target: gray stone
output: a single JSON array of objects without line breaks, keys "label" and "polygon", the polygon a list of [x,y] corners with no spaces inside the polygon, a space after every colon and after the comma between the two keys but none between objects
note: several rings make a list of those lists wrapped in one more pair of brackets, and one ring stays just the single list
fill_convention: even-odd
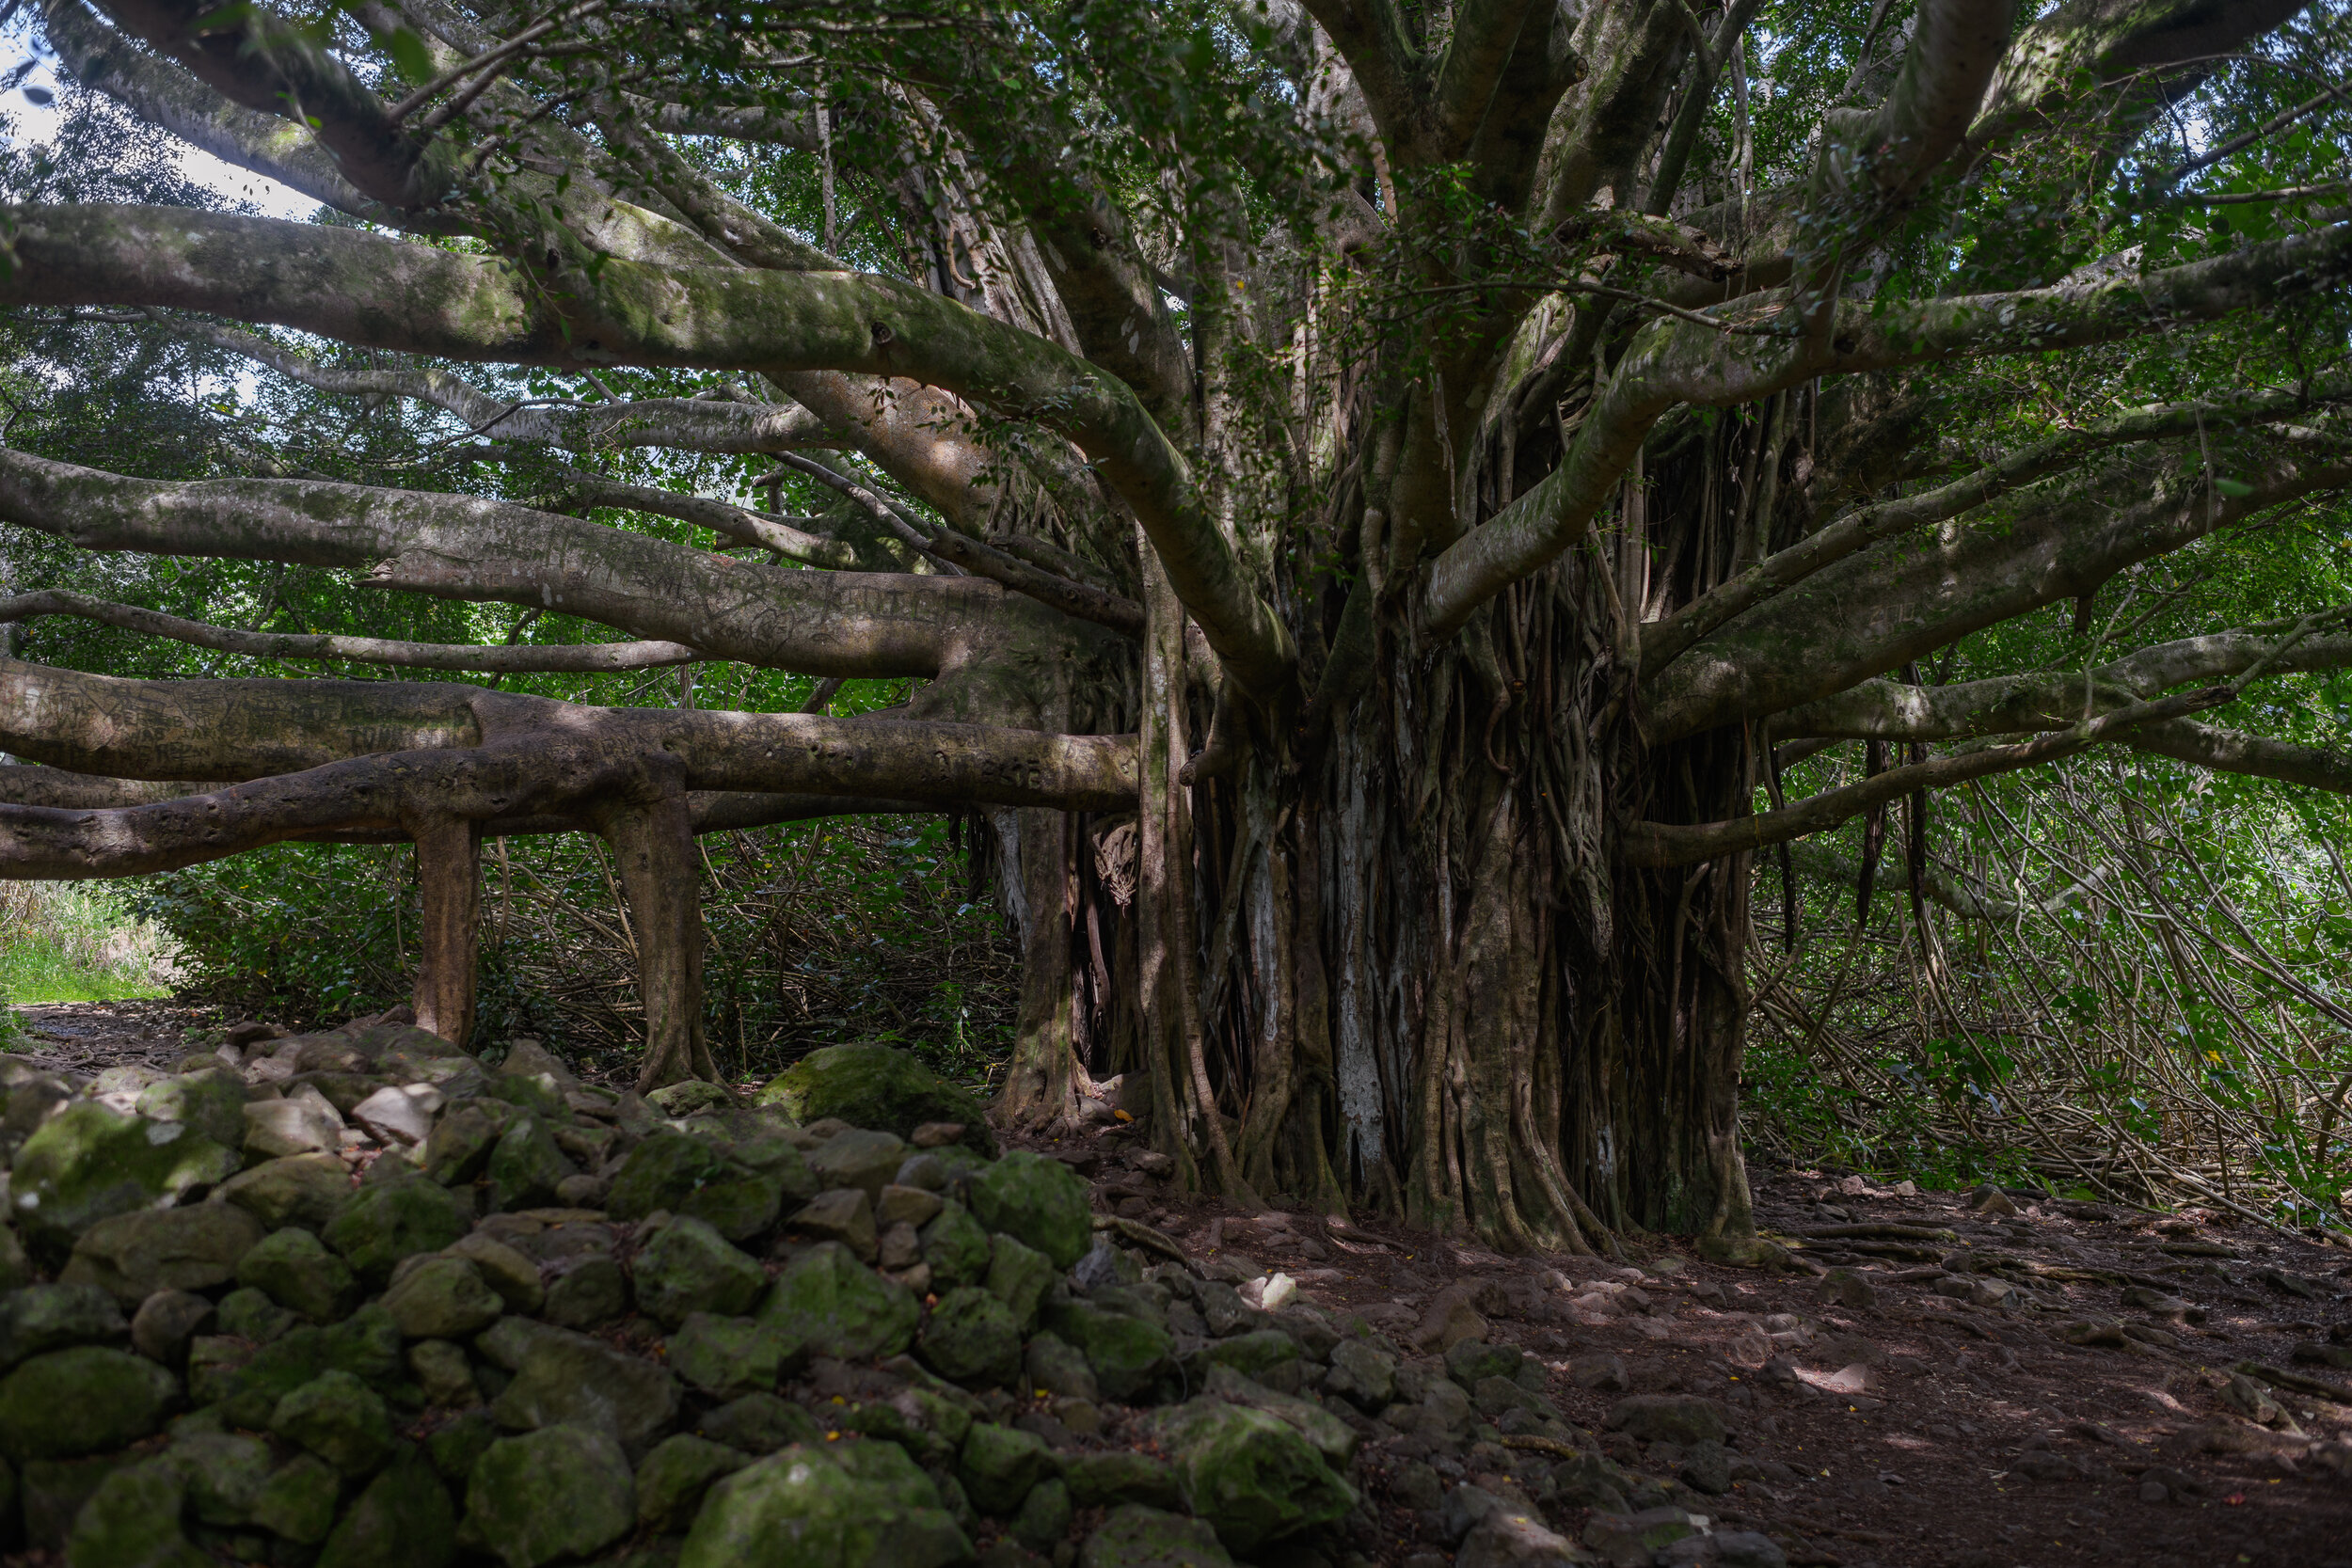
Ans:
[{"label": "gray stone", "polygon": [[827,1140],[806,1156],[808,1167],[825,1190],[856,1189],[870,1200],[878,1198],[883,1186],[890,1184],[905,1156],[904,1141],[891,1132],[868,1131],[853,1127]]},{"label": "gray stone", "polygon": [[972,1546],[941,1500],[938,1489],[899,1448],[886,1442],[790,1447],[713,1483],[679,1554],[677,1568],[739,1568],[747,1563],[775,1560],[778,1543],[790,1543],[789,1560],[832,1568],[945,1568],[971,1558]]},{"label": "gray stone", "polygon": [[1624,1391],[1629,1387],[1629,1376],[1625,1363],[1620,1356],[1606,1353],[1588,1353],[1572,1356],[1569,1361],[1569,1375],[1572,1382],[1581,1388],[1603,1391]]},{"label": "gray stone", "polygon": [[810,1354],[848,1360],[867,1360],[899,1354],[912,1342],[921,1308],[910,1291],[866,1268],[838,1243],[822,1243],[795,1258],[776,1281],[759,1313],[759,1320],[803,1344]]},{"label": "gray stone", "polygon": [[405,1338],[454,1339],[469,1337],[487,1327],[502,1314],[503,1299],[491,1289],[473,1261],[459,1256],[426,1257],[414,1267],[406,1269],[383,1297],[383,1304]]},{"label": "gray stone", "polygon": [[546,1269],[546,1296],[541,1310],[548,1321],[569,1328],[586,1329],[599,1326],[627,1314],[630,1303],[628,1276],[616,1259],[604,1252],[574,1255],[561,1259]]},{"label": "gray stone", "polygon": [[1866,1311],[1876,1307],[1876,1291],[1868,1280],[1853,1269],[1839,1267],[1831,1269],[1816,1281],[1816,1294],[1822,1302]]},{"label": "gray stone", "polygon": [[267,1231],[294,1226],[315,1230],[326,1227],[353,1190],[349,1167],[332,1155],[313,1154],[271,1160],[235,1175],[220,1184],[216,1196],[253,1214]]},{"label": "gray stone", "polygon": [[388,1408],[380,1395],[349,1372],[330,1370],[281,1398],[270,1418],[271,1431],[320,1457],[347,1478],[370,1474],[390,1457],[396,1440]]},{"label": "gray stone", "polygon": [[690,1216],[677,1216],[644,1239],[632,1264],[636,1303],[641,1310],[674,1330],[694,1311],[731,1317],[750,1312],[769,1286],[767,1275],[757,1261],[730,1243],[707,1223]]},{"label": "gray stone", "polygon": [[1086,1543],[1078,1558],[1078,1568],[1231,1568],[1232,1560],[1207,1521],[1184,1517],[1151,1507],[1130,1504],[1114,1509]]},{"label": "gray stone", "polygon": [[310,1230],[287,1227],[257,1240],[235,1264],[235,1278],[246,1288],[259,1290],[281,1307],[318,1323],[337,1322],[349,1313],[357,1300],[357,1282],[349,1264],[326,1248]]},{"label": "gray stone", "polygon": [[181,1290],[159,1290],[141,1304],[130,1323],[131,1341],[138,1354],[176,1370],[184,1365],[189,1340],[207,1330],[215,1319],[215,1306],[203,1296]]},{"label": "gray stone", "polygon": [[235,1174],[241,1162],[235,1151],[198,1133],[183,1123],[151,1121],[123,1114],[93,1100],[68,1104],[35,1130],[15,1155],[8,1198],[26,1244],[46,1257],[62,1258],[80,1235],[103,1219],[175,1201],[193,1190],[221,1182]]},{"label": "gray stone", "polygon": [[342,1145],[344,1123],[332,1102],[313,1086],[304,1085],[304,1090],[284,1098],[251,1101],[243,1105],[244,1129],[243,1147],[248,1154],[267,1159],[323,1152],[334,1153]]},{"label": "gray stone", "polygon": [[384,1085],[355,1105],[350,1118],[383,1144],[411,1146],[426,1144],[445,1101],[440,1090],[429,1084]]},{"label": "gray stone", "polygon": [[468,1488],[463,1538],[480,1544],[510,1568],[533,1568],[564,1559],[589,1556],[628,1534],[637,1522],[634,1484],[628,1460],[611,1433],[594,1427],[556,1425],[492,1444],[474,1465]]},{"label": "gray stone", "polygon": [[1396,1357],[1361,1339],[1347,1338],[1333,1347],[1322,1389],[1326,1395],[1342,1398],[1367,1416],[1376,1416],[1395,1399]]},{"label": "gray stone", "polygon": [[919,1228],[928,1224],[943,1211],[945,1201],[937,1192],[914,1186],[900,1185],[894,1182],[882,1189],[876,1203],[876,1224],[882,1227],[904,1224]]},{"label": "gray stone", "polygon": [[1057,1271],[1073,1265],[1087,1253],[1091,1242],[1091,1213],[1085,1183],[1067,1165],[1027,1150],[1013,1150],[989,1166],[972,1184],[970,1205],[975,1215],[990,1232],[1010,1235],[1047,1257]]},{"label": "gray stone", "polygon": [[793,1213],[787,1222],[790,1229],[843,1244],[866,1262],[874,1261],[878,1252],[878,1237],[871,1200],[864,1188],[845,1187],[822,1192]]},{"label": "gray stone", "polygon": [[93,1345],[35,1354],[0,1382],[0,1454],[13,1461],[69,1458],[121,1447],[153,1433],[179,1394],[178,1381],[159,1365],[125,1352]]},{"label": "gray stone", "polygon": [[1268,1388],[1226,1367],[1212,1366],[1206,1374],[1206,1390],[1211,1396],[1273,1416],[1289,1426],[1313,1446],[1335,1473],[1345,1474],[1360,1440],[1358,1429],[1311,1400]]},{"label": "gray stone", "polygon": [[625,1448],[634,1450],[648,1446],[675,1417],[678,1396],[676,1381],[660,1366],[624,1353],[583,1334],[509,1317],[483,1336],[477,1344],[488,1358],[515,1372],[515,1378],[491,1404],[492,1413],[501,1425],[511,1430],[572,1424],[612,1432]]},{"label": "gray stone", "polygon": [[1676,1543],[1702,1533],[1692,1515],[1676,1507],[1659,1507],[1629,1513],[1594,1513],[1585,1525],[1582,1543],[1613,1564],[1649,1564],[1655,1554],[1673,1546]]}]

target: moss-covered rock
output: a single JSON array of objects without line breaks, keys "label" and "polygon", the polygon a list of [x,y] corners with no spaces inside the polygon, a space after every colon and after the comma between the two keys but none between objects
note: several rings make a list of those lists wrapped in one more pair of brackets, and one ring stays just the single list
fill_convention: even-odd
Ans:
[{"label": "moss-covered rock", "polygon": [[39,1354],[84,1345],[103,1345],[119,1341],[128,1330],[120,1307],[111,1293],[89,1284],[36,1284],[0,1294],[0,1370],[6,1370]]},{"label": "moss-covered rock", "polygon": [[575,1425],[611,1432],[623,1446],[636,1450],[649,1445],[675,1419],[678,1400],[677,1381],[664,1369],[580,1333],[509,1318],[478,1338],[477,1345],[490,1359],[514,1371],[514,1379],[491,1404],[493,1417],[509,1430]]},{"label": "moss-covered rock", "polygon": [[948,1199],[937,1216],[922,1227],[918,1233],[923,1261],[930,1268],[935,1287],[945,1288],[983,1283],[993,1259],[989,1234],[961,1204]]},{"label": "moss-covered rock", "polygon": [[1179,1506],[1181,1498],[1174,1473],[1166,1461],[1135,1450],[1112,1449],[1071,1454],[1065,1459],[1063,1478],[1077,1507],[1114,1507],[1131,1503],[1168,1510]]},{"label": "moss-covered rock", "polygon": [[356,1303],[357,1280],[345,1259],[327,1249],[310,1230],[289,1227],[273,1232],[253,1244],[236,1263],[236,1278],[241,1286],[261,1291],[279,1306],[319,1323],[338,1321],[348,1314]]},{"label": "moss-covered rock", "polygon": [[972,1386],[995,1386],[1012,1382],[1021,1370],[1023,1346],[1020,1328],[1009,1308],[996,1296],[983,1288],[968,1286],[955,1289],[942,1296],[924,1325],[918,1344],[918,1354],[931,1370],[948,1380]]},{"label": "moss-covered rock", "polygon": [[1078,1558],[1079,1568],[1232,1568],[1232,1560],[1208,1522],[1143,1506],[1128,1505],[1115,1508],[1085,1544]]},{"label": "moss-covered rock", "polygon": [[253,1214],[266,1231],[294,1227],[316,1230],[326,1227],[353,1191],[350,1168],[333,1155],[310,1154],[267,1161],[233,1176],[218,1187],[216,1196]]},{"label": "moss-covered rock", "polygon": [[616,1219],[638,1220],[661,1210],[703,1220],[729,1242],[743,1242],[771,1227],[783,1203],[784,1182],[776,1173],[757,1171],[720,1151],[707,1142],[663,1129],[645,1136],[623,1161],[607,1196],[607,1209]]},{"label": "moss-covered rock", "polygon": [[106,1476],[78,1513],[65,1548],[71,1568],[210,1568],[213,1560],[188,1541],[181,1521],[185,1482],[170,1464],[156,1460],[122,1467]]},{"label": "moss-covered rock", "polygon": [[330,1370],[341,1370],[377,1388],[389,1386],[401,1372],[401,1340],[396,1325],[379,1303],[368,1303],[337,1325],[295,1328],[242,1361],[210,1363],[199,1372],[198,1353],[204,1341],[192,1348],[189,1378],[192,1396],[199,1403],[219,1402],[225,1419],[232,1426],[253,1429],[264,1428],[281,1398]]},{"label": "moss-covered rock", "polygon": [[925,1122],[960,1122],[965,1126],[964,1144],[984,1158],[997,1153],[983,1102],[969,1092],[940,1078],[909,1052],[877,1043],[827,1047],[812,1053],[763,1086],[755,1102],[778,1108],[801,1122],[834,1117],[857,1128],[886,1131],[905,1138]]},{"label": "moss-covered rock", "polygon": [[261,1488],[251,1513],[251,1523],[291,1541],[312,1545],[325,1540],[332,1528],[342,1482],[339,1474],[325,1462],[308,1454],[298,1455],[271,1474]]},{"label": "moss-covered rock", "polygon": [[811,1354],[849,1360],[866,1360],[899,1354],[911,1344],[921,1310],[911,1291],[867,1268],[838,1243],[823,1243],[810,1248],[787,1266],[760,1310],[758,1320],[803,1344]]},{"label": "moss-covered rock", "polygon": [[1250,1555],[1265,1544],[1345,1516],[1357,1500],[1350,1484],[1331,1471],[1314,1447],[1284,1422],[1262,1411],[1202,1397],[1162,1413],[1154,1421],[1154,1432],[1171,1461],[1182,1497],[1192,1513],[1209,1522],[1229,1550]]},{"label": "moss-covered rock", "polygon": [[708,1224],[691,1215],[679,1215],[643,1242],[631,1267],[638,1308],[671,1329],[676,1329],[693,1312],[735,1317],[751,1311],[769,1284],[759,1262],[730,1243]]},{"label": "moss-covered rock", "polygon": [[502,1101],[477,1101],[453,1108],[438,1120],[423,1145],[423,1171],[433,1181],[451,1186],[471,1181],[482,1172],[512,1115]]},{"label": "moss-covered rock", "polygon": [[1047,1552],[1068,1536],[1073,1513],[1071,1493],[1060,1479],[1046,1479],[1033,1486],[1010,1523],[1009,1534],[1033,1551]]},{"label": "moss-covered rock", "polygon": [[405,1338],[454,1339],[469,1337],[486,1328],[503,1313],[504,1302],[490,1287],[474,1262],[465,1257],[446,1256],[429,1257],[404,1272],[383,1297],[383,1305]]},{"label": "moss-covered rock", "polygon": [[166,1456],[186,1483],[188,1510],[202,1523],[224,1528],[247,1524],[273,1467],[268,1445],[256,1437],[222,1433],[195,1433],[176,1438]]},{"label": "moss-covered rock", "polygon": [[991,1238],[990,1260],[984,1279],[985,1287],[1005,1303],[1025,1334],[1032,1330],[1038,1323],[1041,1302],[1057,1275],[1049,1258],[1011,1236],[1000,1234]]},{"label": "moss-covered rock", "polygon": [[68,1458],[122,1447],[154,1433],[179,1396],[179,1383],[166,1369],[126,1352],[93,1345],[33,1355],[0,1382],[0,1454],[12,1461]]},{"label": "moss-covered rock", "polygon": [[857,1189],[870,1201],[877,1199],[882,1188],[891,1182],[905,1157],[906,1146],[895,1132],[851,1128],[822,1142],[808,1157],[807,1165],[820,1185],[827,1189]]},{"label": "moss-covered rock", "polygon": [[498,1557],[509,1568],[533,1568],[561,1559],[588,1557],[629,1533],[636,1522],[635,1484],[626,1457],[612,1433],[587,1426],[557,1425],[492,1444],[476,1464],[468,1485],[464,1537]]},{"label": "moss-covered rock", "polygon": [[1027,1431],[990,1422],[975,1422],[967,1433],[958,1454],[957,1476],[975,1506],[988,1513],[1006,1517],[1018,1510],[1033,1485],[1057,1472],[1057,1466],[1053,1452],[1041,1438]]},{"label": "moss-covered rock", "polygon": [[34,1131],[16,1153],[9,1188],[11,1209],[28,1247],[54,1259],[62,1259],[81,1234],[103,1219],[171,1202],[193,1188],[221,1183],[236,1174],[242,1160],[237,1150],[201,1135],[185,1123],[150,1121],[91,1100],[67,1104]]},{"label": "moss-covered rock", "polygon": [[689,1314],[677,1331],[666,1340],[665,1356],[668,1367],[688,1384],[710,1393],[723,1395],[772,1387],[780,1377],[795,1370],[805,1358],[801,1345],[774,1325],[745,1317],[728,1317],[698,1312]]},{"label": "moss-covered rock", "polygon": [[942,1568],[969,1560],[973,1548],[930,1481],[899,1449],[885,1442],[812,1446],[793,1445],[713,1484],[679,1555],[678,1568],[735,1568],[753,1561],[823,1564],[827,1568]]},{"label": "moss-covered rock", "polygon": [[1068,1269],[1085,1256],[1091,1243],[1091,1217],[1086,1183],[1063,1163],[1025,1150],[1014,1150],[993,1164],[971,1183],[970,1205],[975,1215],[989,1231],[1011,1235],[1046,1256],[1057,1269]]},{"label": "moss-covered rock", "polygon": [[658,1533],[682,1533],[691,1524],[710,1483],[753,1463],[753,1455],[704,1438],[681,1433],[665,1439],[649,1452],[636,1471],[635,1483],[638,1524],[641,1528]]},{"label": "moss-covered rock", "polygon": [[1092,1301],[1075,1300],[1049,1305],[1042,1317],[1046,1327],[1083,1354],[1105,1398],[1127,1401],[1138,1398],[1170,1370],[1173,1339],[1167,1330],[1145,1318],[1113,1310]]},{"label": "moss-covered rock", "polygon": [[229,1148],[242,1144],[246,1086],[240,1076],[219,1067],[183,1073],[151,1085],[140,1094],[135,1106],[138,1115],[153,1120],[183,1123],[201,1136]]},{"label": "moss-covered rock", "polygon": [[872,1401],[850,1406],[840,1417],[840,1429],[898,1445],[926,1466],[952,1465],[974,1420],[973,1412],[944,1393],[915,1384],[895,1391],[886,1401]]},{"label": "moss-covered rock", "polygon": [[59,1277],[62,1282],[93,1284],[107,1291],[126,1307],[134,1307],[160,1289],[208,1290],[232,1279],[241,1257],[262,1237],[262,1226],[249,1213],[231,1205],[207,1203],[178,1209],[139,1211],[101,1220],[81,1235]]},{"label": "moss-covered rock", "polygon": [[358,1188],[324,1230],[323,1239],[345,1259],[358,1275],[372,1287],[381,1288],[399,1260],[417,1254],[439,1251],[456,1242],[471,1228],[472,1213],[465,1199],[422,1176],[407,1176]]},{"label": "moss-covered rock", "polygon": [[389,1408],[376,1392],[349,1372],[331,1370],[282,1397],[271,1416],[272,1432],[321,1458],[346,1477],[365,1476],[376,1470],[392,1453],[395,1436]]},{"label": "moss-covered rock", "polygon": [[505,1212],[551,1205],[556,1201],[558,1186],[565,1178],[578,1174],[578,1169],[557,1142],[548,1117],[529,1115],[516,1119],[501,1135],[485,1164],[493,1207]]},{"label": "moss-covered rock", "polygon": [[706,1414],[697,1430],[700,1435],[749,1453],[765,1455],[795,1444],[817,1445],[825,1441],[825,1431],[804,1408],[768,1392],[755,1392],[739,1398]]},{"label": "moss-covered rock", "polygon": [[413,1444],[403,1444],[392,1459],[364,1489],[333,1528],[317,1560],[316,1568],[444,1568],[456,1555],[456,1515],[453,1502],[425,1453]]}]

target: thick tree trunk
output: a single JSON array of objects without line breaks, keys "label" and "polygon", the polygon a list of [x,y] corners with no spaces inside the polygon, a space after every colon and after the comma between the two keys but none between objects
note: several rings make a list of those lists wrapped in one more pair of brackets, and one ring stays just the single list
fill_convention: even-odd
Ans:
[{"label": "thick tree trunk", "polygon": [[638,1083],[641,1093],[691,1077],[714,1081],[720,1078],[706,1039],[703,1016],[705,938],[699,905],[697,858],[686,792],[672,778],[644,792],[644,798],[612,801],[600,812],[600,828],[612,850],[631,921],[644,1019],[645,1051]]}]

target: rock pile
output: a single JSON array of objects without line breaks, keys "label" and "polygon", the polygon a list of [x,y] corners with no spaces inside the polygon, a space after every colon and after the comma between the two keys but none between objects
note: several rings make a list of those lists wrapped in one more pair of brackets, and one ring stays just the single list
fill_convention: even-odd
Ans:
[{"label": "rock pile", "polygon": [[[1246,1558],[1346,1561],[1379,1526],[1353,1473],[1365,1436],[1413,1437],[1430,1453],[1489,1428],[1568,1435],[1518,1352],[1463,1340],[1443,1361],[1412,1362],[1359,1319],[1336,1321],[1230,1265],[1188,1263],[1179,1244],[1132,1219],[1094,1214],[1086,1185],[1060,1161],[996,1149],[977,1104],[900,1053],[861,1046],[817,1053],[744,1106],[715,1085],[687,1085],[644,1099],[584,1084],[532,1041],[490,1067],[418,1028],[381,1024],[228,1046],[168,1075],[130,1067],[83,1084],[0,1056],[8,1225],[0,1243],[0,1500],[11,1532],[79,1568],[176,1568],[223,1560],[325,1568],[595,1562],[920,1568],[973,1561],[1114,1568],[1197,1568]],[[1506,1497],[1463,1532],[1532,1561]]]}]

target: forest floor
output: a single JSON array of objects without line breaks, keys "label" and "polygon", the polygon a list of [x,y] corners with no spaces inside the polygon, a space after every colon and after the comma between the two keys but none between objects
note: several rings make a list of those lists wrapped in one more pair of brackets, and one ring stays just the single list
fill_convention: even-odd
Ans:
[{"label": "forest floor", "polygon": [[[1517,1343],[1549,1368],[1551,1401],[1626,1470],[1672,1477],[1680,1456],[1604,1430],[1611,1408],[1629,1394],[1695,1393],[1724,1402],[1745,1481],[1688,1505],[1721,1528],[1769,1533],[1793,1563],[1864,1568],[2028,1568],[2100,1561],[2170,1568],[2352,1564],[2352,1254],[2196,1211],[2177,1214],[2005,1195],[2012,1213],[1981,1213],[1960,1193],[1913,1193],[1812,1171],[1754,1171],[1758,1229],[1788,1239],[1814,1232],[1785,1271],[1713,1266],[1671,1238],[1651,1238],[1618,1259],[1507,1257],[1377,1222],[1338,1227],[1308,1213],[1246,1216],[1216,1200],[1184,1200],[1104,1161],[1102,1196],[1201,1253],[1220,1249],[1294,1276],[1315,1305],[1362,1313],[1402,1344],[1465,1298],[1488,1321],[1487,1338]],[[1415,1459],[1432,1463],[1446,1483],[1477,1482],[1477,1455],[1428,1454],[1407,1436],[1370,1444],[1369,1469],[1392,1483],[1382,1506],[1384,1563],[1441,1568],[1444,1544],[1405,1475]],[[1553,1506],[1552,1528],[1576,1539],[1591,1514]],[[2233,1371],[2250,1363],[2274,1403]],[[1086,1162],[1083,1138],[1054,1148]]]},{"label": "forest floor", "polygon": [[[1804,1248],[1780,1270],[1715,1266],[1672,1238],[1646,1238],[1620,1259],[1509,1258],[1378,1221],[1340,1225],[1308,1213],[1246,1214],[1220,1200],[1184,1197],[1134,1166],[1132,1131],[1108,1125],[1093,1135],[1041,1145],[1089,1177],[1104,1206],[1158,1227],[1192,1252],[1288,1273],[1313,1305],[1363,1315],[1402,1344],[1467,1306],[1486,1320],[1486,1338],[1516,1343],[1545,1362],[1550,1400],[1614,1462],[1644,1476],[1674,1476],[1684,1455],[1605,1430],[1611,1407],[1629,1394],[1697,1393],[1724,1402],[1741,1481],[1688,1505],[1721,1528],[1767,1532],[1793,1563],[1855,1568],[2026,1568],[2108,1561],[2155,1568],[2352,1567],[2352,1254],[2194,1209],[2174,1214],[2008,1195],[2009,1213],[1979,1212],[1968,1195],[1915,1192],[1809,1171],[1754,1170],[1758,1228]],[[129,1060],[167,1066],[181,1054],[183,1030],[219,1022],[211,1009],[144,1000],[23,1007],[27,1055],[84,1073]],[[1441,1568],[1450,1559],[1414,1474],[1509,1492],[1514,1482],[1475,1471],[1483,1449],[1432,1449],[1422,1436],[1378,1435],[1365,1451],[1383,1529],[1378,1555],[1391,1568]],[[1583,1509],[1553,1507],[1552,1527],[1575,1539],[1590,1521]]]}]

